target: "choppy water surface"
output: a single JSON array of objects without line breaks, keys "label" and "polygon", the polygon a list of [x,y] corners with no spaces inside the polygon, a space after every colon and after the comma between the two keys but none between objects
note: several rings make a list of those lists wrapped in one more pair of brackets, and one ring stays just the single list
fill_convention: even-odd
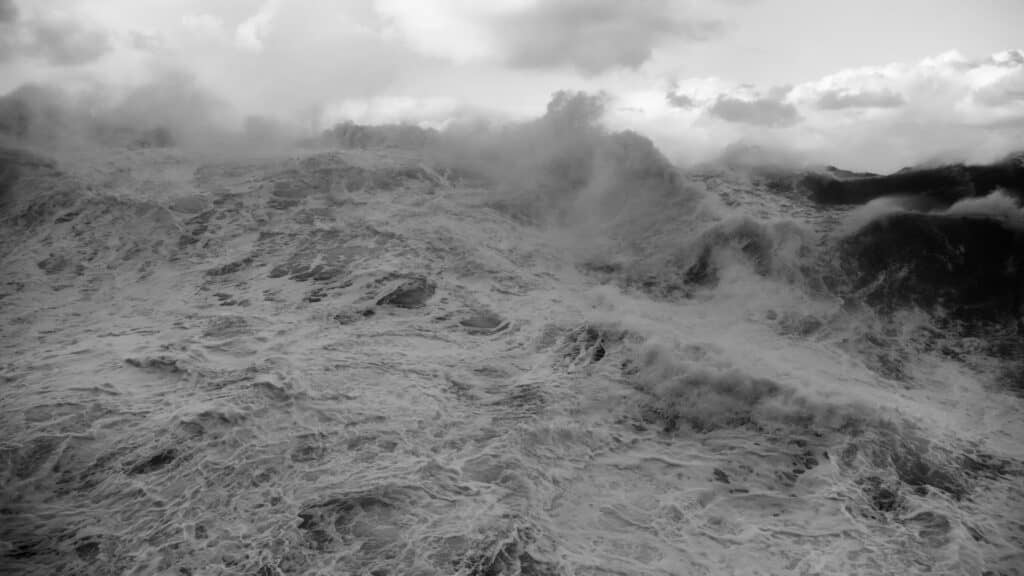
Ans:
[{"label": "choppy water surface", "polygon": [[911,305],[884,314],[835,293],[829,233],[844,218],[723,175],[694,178],[678,198],[649,211],[616,206],[624,218],[587,233],[533,225],[487,190],[410,156],[393,153],[328,153],[250,162],[209,162],[165,152],[133,152],[77,170],[26,169],[6,200],[2,242],[0,411],[0,563],[9,574],[530,574],[1020,574],[1024,561],[1024,423],[1013,337],[959,335]]}]

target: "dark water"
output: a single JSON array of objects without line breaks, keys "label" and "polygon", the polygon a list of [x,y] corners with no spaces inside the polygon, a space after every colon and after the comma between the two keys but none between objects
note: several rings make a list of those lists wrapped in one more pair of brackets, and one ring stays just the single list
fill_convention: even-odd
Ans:
[{"label": "dark water", "polygon": [[412,154],[394,152],[307,153],[296,157],[224,162],[167,151],[139,151],[57,168],[22,163],[3,196],[0,364],[0,564],[7,573],[42,574],[1019,574],[1024,562],[1024,424],[1021,383],[1019,206],[997,192],[925,211],[887,199],[863,206],[821,206],[792,189],[732,170],[680,175],[626,141],[601,185],[560,197],[560,187],[541,180],[524,196]]}]

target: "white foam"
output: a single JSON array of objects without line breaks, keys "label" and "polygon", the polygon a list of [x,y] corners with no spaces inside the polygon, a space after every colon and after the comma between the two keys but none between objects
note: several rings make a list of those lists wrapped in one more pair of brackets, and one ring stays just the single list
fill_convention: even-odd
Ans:
[{"label": "white foam", "polygon": [[1024,228],[1024,207],[1018,199],[1012,196],[1006,191],[1002,189],[998,189],[983,197],[966,198],[955,203],[942,213],[957,216],[984,216],[1003,220],[1016,227]]}]

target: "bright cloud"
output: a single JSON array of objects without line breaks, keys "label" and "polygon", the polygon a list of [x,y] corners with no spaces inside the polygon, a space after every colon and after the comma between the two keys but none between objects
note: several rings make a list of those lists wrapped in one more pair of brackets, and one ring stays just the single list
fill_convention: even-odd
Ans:
[{"label": "bright cloud", "polygon": [[458,101],[450,98],[428,98],[422,99],[407,97],[382,97],[380,98],[356,99],[344,100],[332,103],[323,111],[322,120],[325,125],[346,121],[351,121],[362,124],[384,124],[413,123],[426,126],[441,127],[459,115],[461,107]]},{"label": "bright cloud", "polygon": [[869,91],[829,90],[822,93],[817,104],[819,108],[826,110],[840,110],[850,108],[896,108],[901,106],[906,102],[900,94],[890,90]]},{"label": "bright cloud", "polygon": [[650,59],[655,48],[668,41],[706,41],[720,36],[725,26],[716,19],[697,17],[681,9],[680,4],[666,0],[640,0],[633,2],[614,0],[501,0],[493,2],[474,2],[466,0],[452,0],[428,3],[417,0],[377,0],[374,5],[389,24],[391,31],[422,53],[456,62],[491,61],[521,68],[566,68],[592,75],[616,68],[638,68]]},{"label": "bright cloud", "polygon": [[263,49],[263,44],[280,6],[279,0],[266,0],[255,14],[243,21],[236,29],[235,38],[239,46],[244,49],[257,52]]},{"label": "bright cloud", "polygon": [[635,126],[656,135],[659,142],[685,160],[709,159],[730,143],[743,142],[788,149],[810,161],[836,163],[864,169],[889,170],[934,157],[987,160],[1024,145],[1024,52],[1011,50],[974,60],[954,51],[912,62],[848,69],[790,87],[755,87],[712,79],[670,82],[661,101],[625,96],[630,106],[611,121],[622,126]]},{"label": "bright cloud", "polygon": [[183,16],[181,20],[182,25],[187,31],[202,37],[217,38],[225,35],[225,27],[223,21],[215,15],[207,13],[191,13]]}]

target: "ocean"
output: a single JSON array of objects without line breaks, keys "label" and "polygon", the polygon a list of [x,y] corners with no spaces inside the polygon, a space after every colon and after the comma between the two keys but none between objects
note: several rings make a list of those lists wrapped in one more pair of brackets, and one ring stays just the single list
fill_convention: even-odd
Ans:
[{"label": "ocean", "polygon": [[843,172],[717,163],[683,169],[673,166],[645,137],[545,119],[519,129],[452,146],[316,148],[241,157],[166,148],[119,150],[77,161],[12,150],[3,152],[0,241],[0,572],[14,574],[326,574],[415,575],[1024,574],[1024,282],[1024,221],[1020,193],[1001,182],[1023,169],[1013,157],[990,172],[958,167],[877,177]]}]

